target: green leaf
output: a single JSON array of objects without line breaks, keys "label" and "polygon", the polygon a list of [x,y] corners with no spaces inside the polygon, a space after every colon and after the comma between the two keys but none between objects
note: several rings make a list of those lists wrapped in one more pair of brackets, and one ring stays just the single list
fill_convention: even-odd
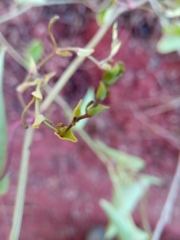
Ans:
[{"label": "green leaf", "polygon": [[105,239],[114,239],[116,236],[118,232],[117,228],[115,224],[110,223],[110,225],[109,223],[106,229],[105,236],[104,235]]},{"label": "green leaf", "polygon": [[126,153],[109,147],[103,143],[99,141],[96,141],[98,146],[108,157],[116,162],[116,163],[121,165],[121,167],[126,169],[126,168],[135,170],[137,171],[143,169],[145,165],[144,160],[140,158]]},{"label": "green leaf", "polygon": [[75,108],[73,112],[73,117],[77,117],[81,116],[81,109],[82,103],[82,99],[81,99]]},{"label": "green leaf", "polygon": [[67,140],[73,142],[77,142],[77,139],[74,135],[72,131],[72,129],[70,129],[66,132],[67,127],[63,127],[61,128],[59,133],[55,132],[54,133],[55,135],[59,137],[59,138],[63,140]]},{"label": "green leaf", "polygon": [[113,84],[117,81],[124,71],[124,64],[121,62],[120,62],[114,66],[111,70],[105,72],[103,76],[103,81],[105,85],[109,86]]},{"label": "green leaf", "polygon": [[[81,109],[84,110],[85,110],[86,107],[89,102],[93,99],[94,99],[94,90],[93,88],[89,88],[84,97],[82,101]],[[79,130],[84,128],[86,124],[89,119],[90,118],[85,118],[87,119],[83,119],[77,123],[76,124],[73,129],[78,131]]]},{"label": "green leaf", "polygon": [[97,23],[101,26],[109,22],[109,19],[113,18],[112,17],[112,15],[116,7],[115,5],[116,4],[112,5],[107,8],[96,15],[96,19]]},{"label": "green leaf", "polygon": [[177,22],[173,24],[170,24],[164,27],[163,30],[164,35],[175,35],[180,36],[180,22]]},{"label": "green leaf", "polygon": [[172,18],[179,17],[180,15],[180,8],[175,8],[177,9],[172,10],[174,9],[171,10],[171,9],[166,10],[166,15],[168,18]]},{"label": "green leaf", "polygon": [[180,36],[166,35],[164,35],[159,41],[157,45],[157,51],[160,53],[165,54],[180,50]]},{"label": "green leaf", "polygon": [[44,49],[43,45],[41,41],[37,39],[33,39],[28,46],[25,52],[25,55],[27,60],[26,64],[28,69],[29,67],[30,58],[31,56],[36,64],[40,59],[44,51]]},{"label": "green leaf", "polygon": [[117,41],[112,43],[111,47],[111,51],[110,55],[112,58],[115,54],[116,55],[120,48],[121,44],[121,42],[117,40]]},{"label": "green leaf", "polygon": [[9,176],[7,175],[1,180],[0,181],[0,195],[4,195],[6,192],[7,194],[7,192],[9,188]]},{"label": "green leaf", "polygon": [[[135,208],[142,197],[151,185],[156,185],[160,183],[160,181],[159,179],[152,176],[146,176],[140,175],[139,178],[139,180],[132,182],[128,184],[123,184],[121,185],[121,189],[123,197],[125,200],[126,209],[130,212],[132,212]],[[118,200],[115,202],[119,202],[119,198]]]},{"label": "green leaf", "polygon": [[105,84],[101,81],[100,83],[96,94],[96,98],[102,101],[103,100],[105,99],[107,94],[107,90]]},{"label": "green leaf", "polygon": [[104,105],[99,104],[95,107],[91,108],[87,110],[87,114],[88,112],[89,116],[91,116],[91,117],[100,113],[105,110],[109,109],[109,107],[108,106],[104,106]]},{"label": "green leaf", "polygon": [[0,48],[0,176],[4,171],[4,169],[6,165],[7,157],[7,122],[6,115],[4,98],[3,89],[3,78],[4,66],[4,62],[5,50],[2,48]]},{"label": "green leaf", "polygon": [[116,22],[114,22],[112,32],[112,40],[114,41],[118,40],[118,33],[117,29],[118,27],[118,23]]},{"label": "green leaf", "polygon": [[136,227],[132,220],[128,216],[128,215],[124,213],[123,209],[118,209],[118,212],[117,210],[111,203],[105,200],[101,200],[100,203],[101,206],[106,213],[112,224],[114,224],[117,230],[117,236],[122,240],[127,240],[131,239],[136,240],[147,240],[148,238],[148,234]]}]

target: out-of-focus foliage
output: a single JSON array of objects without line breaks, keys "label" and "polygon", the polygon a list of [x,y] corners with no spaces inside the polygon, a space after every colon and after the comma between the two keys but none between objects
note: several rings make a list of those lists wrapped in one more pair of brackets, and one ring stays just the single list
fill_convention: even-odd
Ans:
[{"label": "out-of-focus foliage", "polygon": [[144,162],[141,158],[133,156],[109,147],[103,143],[98,141],[97,145],[109,160],[106,164],[113,187],[113,194],[111,203],[103,199],[100,201],[100,205],[108,216],[109,222],[105,236],[106,239],[111,239],[115,237],[122,240],[134,239],[135,240],[148,240],[149,237],[147,233],[138,228],[135,224],[131,216],[131,214],[134,209],[139,201],[146,192],[151,185],[156,185],[160,184],[159,179],[148,175],[141,174],[139,171],[143,169],[145,166]]}]

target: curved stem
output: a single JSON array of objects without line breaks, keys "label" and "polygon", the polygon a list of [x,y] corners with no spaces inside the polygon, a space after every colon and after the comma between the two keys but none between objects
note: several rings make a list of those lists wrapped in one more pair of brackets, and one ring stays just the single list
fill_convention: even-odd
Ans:
[{"label": "curved stem", "polygon": [[25,115],[27,111],[34,102],[35,101],[35,97],[32,98],[32,99],[24,109],[21,115],[21,118],[24,128],[27,128],[28,126],[25,120]]}]

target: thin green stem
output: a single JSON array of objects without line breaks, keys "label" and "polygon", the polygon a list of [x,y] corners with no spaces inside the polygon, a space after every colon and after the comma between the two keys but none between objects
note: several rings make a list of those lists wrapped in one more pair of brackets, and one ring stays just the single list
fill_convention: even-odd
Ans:
[{"label": "thin green stem", "polygon": [[40,100],[37,98],[35,98],[35,114],[38,115],[40,114]]},{"label": "thin green stem", "polygon": [[51,129],[55,132],[58,132],[58,130],[54,127],[47,121],[43,121],[43,124],[47,126],[47,127]]},{"label": "thin green stem", "polygon": [[15,204],[13,216],[13,221],[11,230],[9,238],[9,240],[18,240],[19,238],[22,220],[23,213],[24,207],[25,195],[27,183],[28,175],[28,170],[30,151],[30,147],[33,137],[34,130],[31,128],[29,128],[25,133],[24,142],[22,150],[22,154],[21,161],[19,176],[17,190]]}]

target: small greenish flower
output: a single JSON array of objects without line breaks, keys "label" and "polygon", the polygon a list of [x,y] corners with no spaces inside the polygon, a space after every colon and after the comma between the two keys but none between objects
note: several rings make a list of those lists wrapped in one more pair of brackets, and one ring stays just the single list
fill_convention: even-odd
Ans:
[{"label": "small greenish flower", "polygon": [[39,115],[36,115],[35,120],[32,126],[34,128],[39,128],[41,123],[47,119],[41,114],[37,114]]},{"label": "small greenish flower", "polygon": [[78,141],[76,137],[74,135],[71,129],[70,128],[67,132],[67,126],[59,128],[58,127],[58,132],[54,132],[54,134],[58,137],[63,140],[67,140],[72,142],[76,142]]}]

